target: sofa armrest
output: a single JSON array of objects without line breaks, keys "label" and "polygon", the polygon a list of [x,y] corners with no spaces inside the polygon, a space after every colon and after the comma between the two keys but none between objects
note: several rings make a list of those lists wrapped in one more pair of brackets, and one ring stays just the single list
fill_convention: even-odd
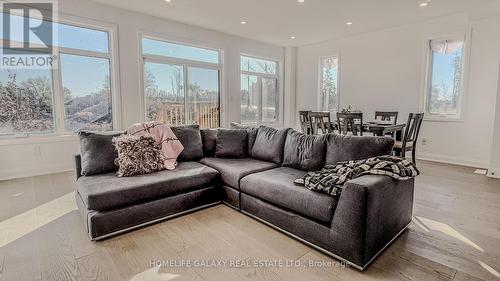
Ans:
[{"label": "sofa armrest", "polygon": [[76,175],[76,179],[80,178],[82,176],[81,171],[81,156],[80,154],[76,154],[75,156],[74,154],[75,171]]},{"label": "sofa armrest", "polygon": [[331,229],[339,235],[347,237],[344,250],[358,266],[364,267],[412,221],[413,204],[414,179],[403,181],[394,179],[388,176],[378,175],[366,175],[347,182],[344,187],[333,217]]}]

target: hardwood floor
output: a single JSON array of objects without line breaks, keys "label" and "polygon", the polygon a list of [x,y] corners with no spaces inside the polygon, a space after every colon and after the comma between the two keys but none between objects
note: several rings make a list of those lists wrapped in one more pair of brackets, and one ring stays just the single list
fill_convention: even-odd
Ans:
[{"label": "hardwood floor", "polygon": [[[364,272],[338,266],[335,260],[251,218],[223,205],[217,206],[128,233],[100,242],[91,242],[84,231],[73,197],[74,184],[73,173],[64,173],[0,182],[0,280],[83,280],[290,280],[496,280],[500,278],[500,181],[473,174],[471,168],[424,162],[419,162],[422,173],[416,180],[414,219],[410,227]],[[284,262],[282,266],[252,266],[254,262]],[[207,265],[203,268],[201,262],[226,261],[226,266]],[[155,261],[176,263],[161,267],[151,266]],[[191,266],[182,266],[182,262],[191,262]],[[289,267],[297,263],[306,267]]]}]

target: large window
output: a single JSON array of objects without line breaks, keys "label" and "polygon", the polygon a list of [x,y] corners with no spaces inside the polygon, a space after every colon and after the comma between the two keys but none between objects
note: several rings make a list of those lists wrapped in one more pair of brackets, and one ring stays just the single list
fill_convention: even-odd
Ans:
[{"label": "large window", "polygon": [[279,107],[278,74],[278,62],[261,59],[245,56],[241,56],[240,60],[241,70],[241,123],[273,123],[277,121],[279,116]]},{"label": "large window", "polygon": [[431,40],[429,46],[430,60],[427,79],[428,84],[425,102],[425,110],[428,117],[439,119],[460,119],[461,115],[461,106],[463,82],[464,38],[454,38],[452,39],[447,39]]},{"label": "large window", "polygon": [[221,68],[219,51],[172,43],[160,40],[143,37],[142,44],[144,67],[144,91],[146,118],[147,120],[164,122],[171,125],[190,124],[198,124],[202,128],[214,128],[220,126],[220,108],[219,104],[220,90],[220,76]]},{"label": "large window", "polygon": [[[57,23],[58,39],[57,46],[59,51],[54,69],[0,69],[0,135],[64,134],[75,132],[81,129],[96,130],[111,130],[113,126],[111,60],[108,31],[86,28],[68,24]],[[2,36],[1,40],[8,40]]]},{"label": "large window", "polygon": [[325,111],[338,111],[339,100],[338,89],[338,57],[321,57],[320,60],[320,97],[320,110]]}]

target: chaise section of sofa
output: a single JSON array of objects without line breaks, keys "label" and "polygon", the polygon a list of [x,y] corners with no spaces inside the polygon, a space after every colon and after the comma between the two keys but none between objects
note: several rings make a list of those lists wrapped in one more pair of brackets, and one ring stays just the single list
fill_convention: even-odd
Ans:
[{"label": "chaise section of sofa", "polygon": [[[76,199],[91,239],[98,240],[128,230],[198,208],[215,204],[220,202],[221,194],[219,173],[215,170],[197,162],[180,162],[174,171],[162,171],[154,173],[129,177],[118,177],[113,173],[109,173],[78,177],[76,184],[77,188]],[[75,159],[78,168],[80,158],[78,155]]]}]

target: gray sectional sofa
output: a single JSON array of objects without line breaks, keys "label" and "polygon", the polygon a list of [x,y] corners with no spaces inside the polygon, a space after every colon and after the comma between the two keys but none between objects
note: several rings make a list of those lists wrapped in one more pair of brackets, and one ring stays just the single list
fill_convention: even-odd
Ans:
[{"label": "gray sectional sofa", "polygon": [[309,170],[318,170],[326,164],[334,164],[339,161],[354,160],[391,153],[394,142],[390,137],[360,137],[333,135],[307,136],[290,129],[277,130],[268,127],[248,128],[232,123],[234,130],[216,129],[199,130],[196,126],[184,126],[172,128],[185,147],[176,170],[123,178],[117,177],[113,171],[91,175],[82,176],[82,159],[79,154],[75,157],[77,177],[76,200],[89,235],[92,240],[98,240],[159,221],[220,203],[224,203],[237,210],[271,226],[356,268],[362,270],[410,224],[412,217],[414,180],[400,181],[381,175],[368,175],[349,181],[338,198],[295,185],[293,181],[302,176]]}]

